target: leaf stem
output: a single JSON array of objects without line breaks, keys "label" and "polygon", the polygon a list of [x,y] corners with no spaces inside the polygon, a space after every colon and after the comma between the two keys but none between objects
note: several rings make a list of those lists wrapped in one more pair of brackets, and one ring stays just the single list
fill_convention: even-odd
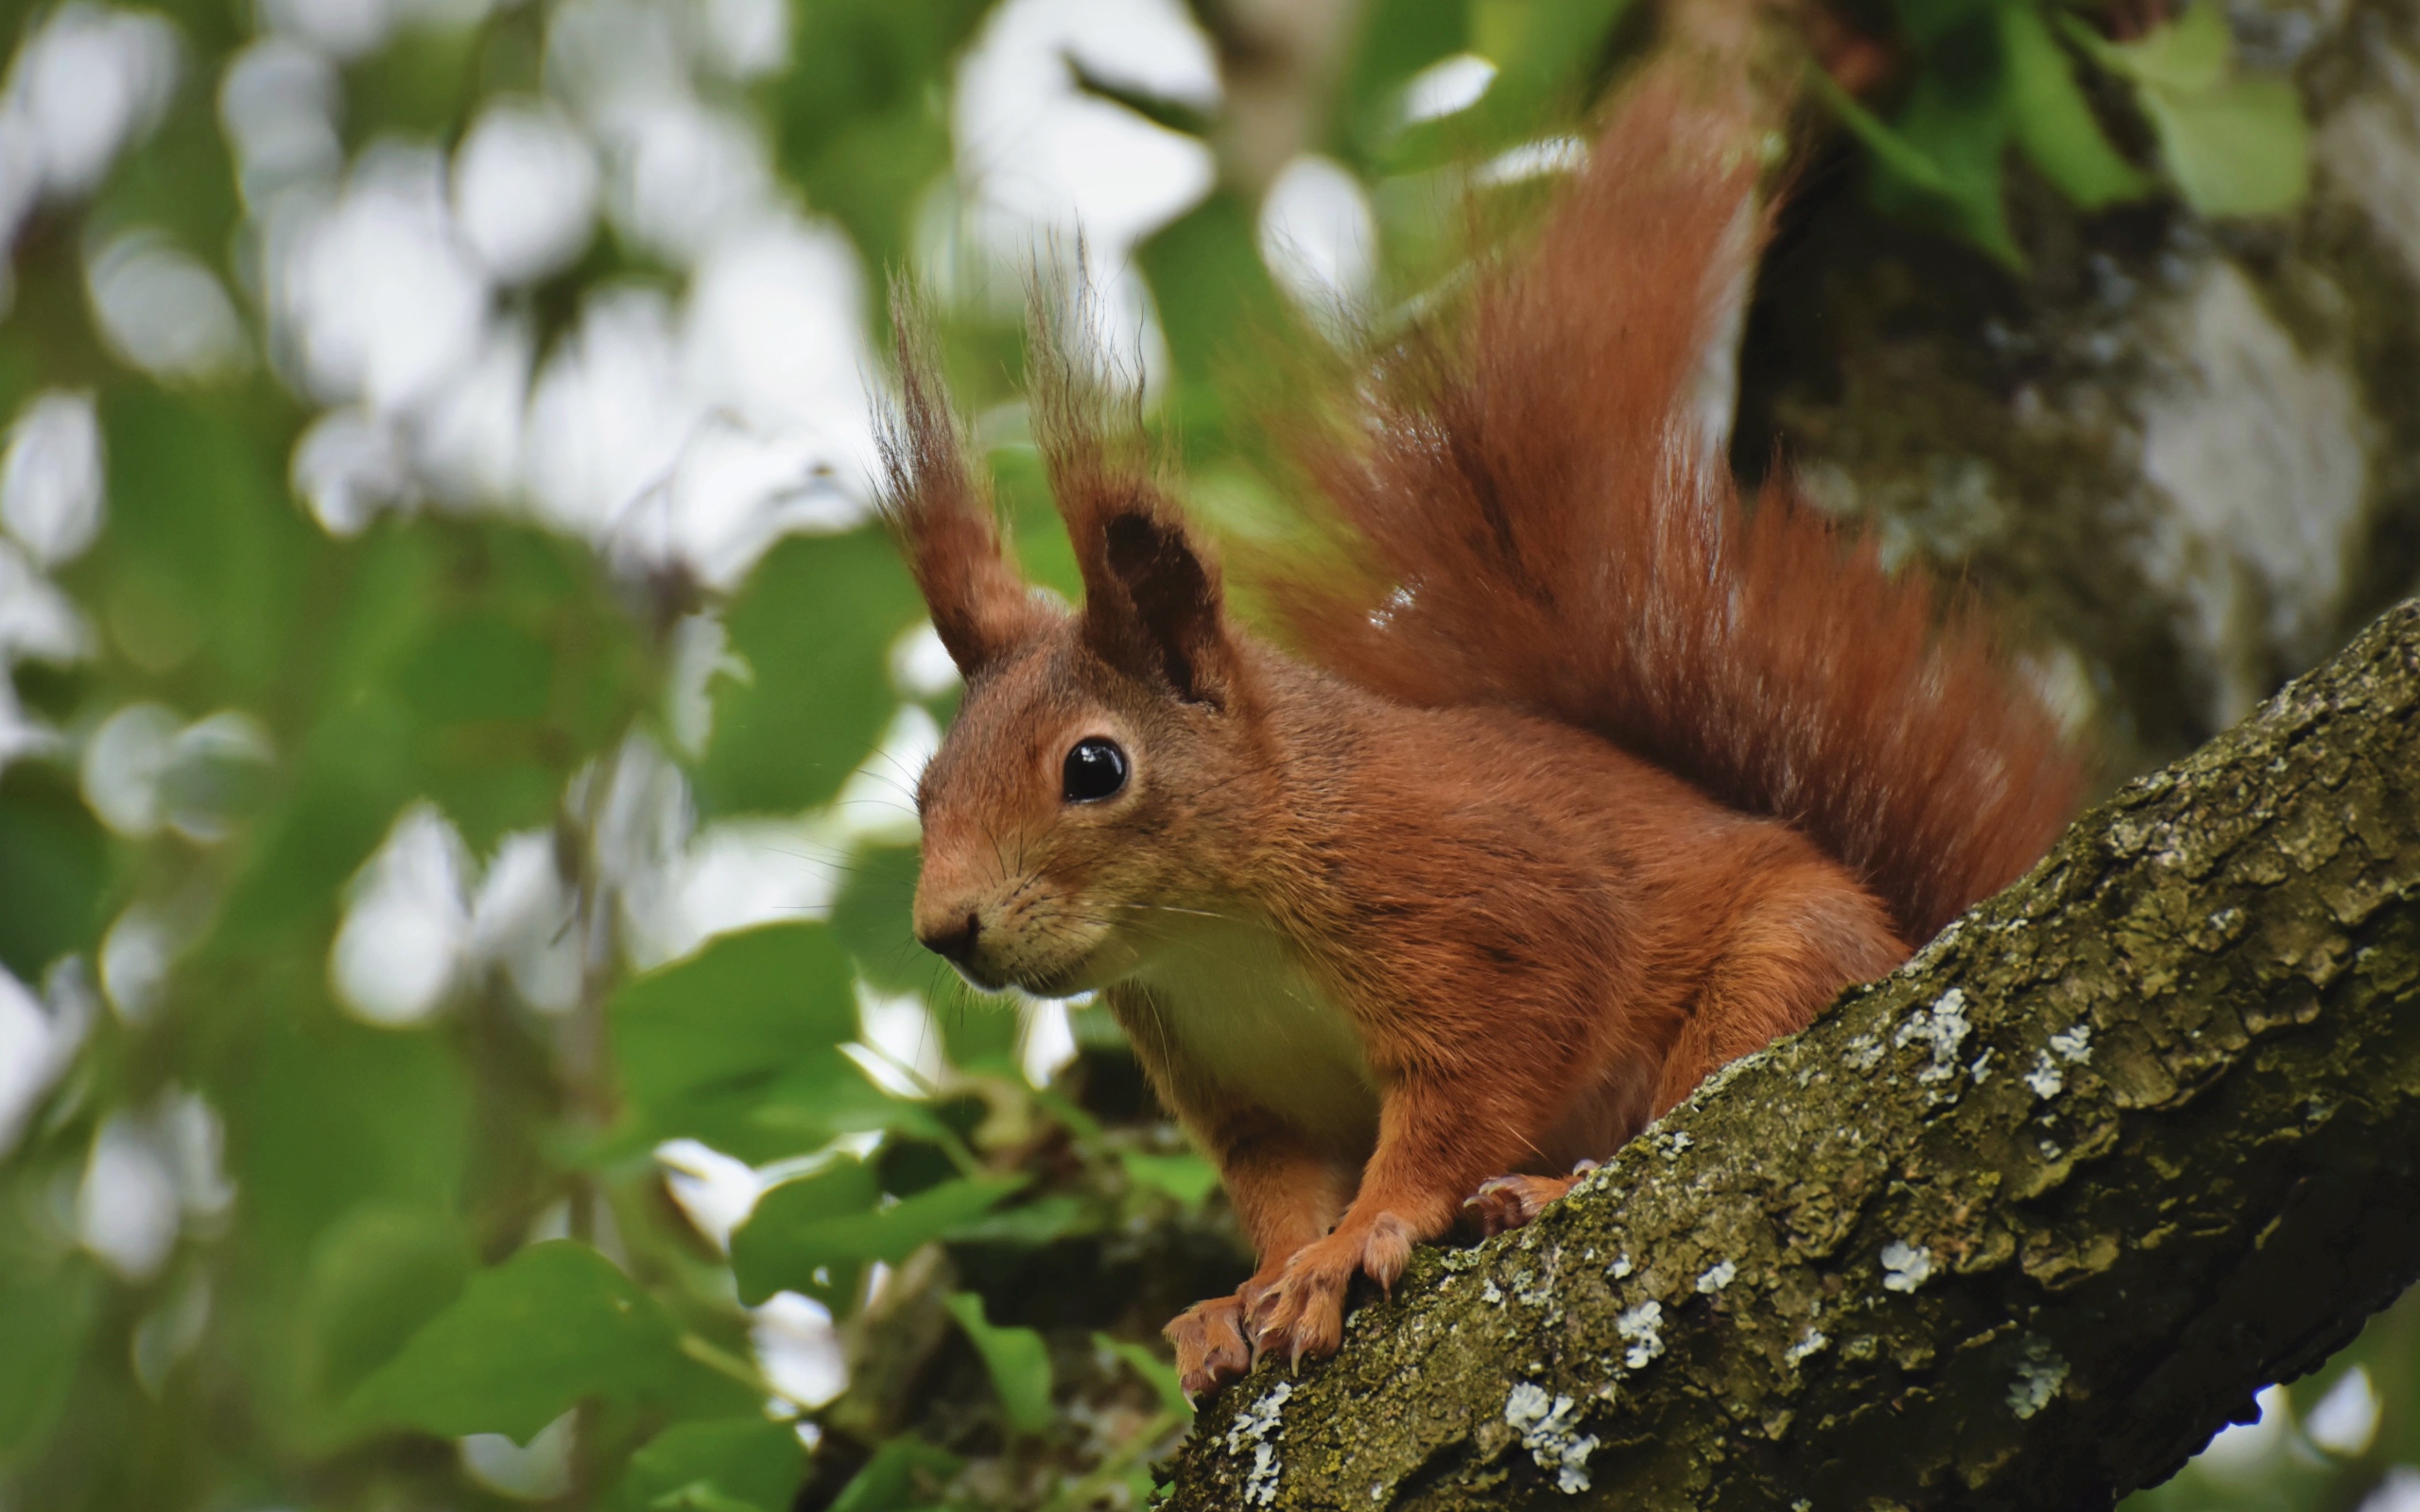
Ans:
[{"label": "leaf stem", "polygon": [[766,1397],[785,1402],[804,1413],[812,1410],[776,1385],[750,1362],[694,1332],[684,1332],[678,1341],[682,1353],[696,1362]]}]

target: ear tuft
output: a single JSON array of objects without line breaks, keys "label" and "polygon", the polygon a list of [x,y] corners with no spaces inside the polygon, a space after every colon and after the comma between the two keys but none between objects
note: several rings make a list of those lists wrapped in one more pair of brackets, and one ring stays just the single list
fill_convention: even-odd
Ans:
[{"label": "ear tuft", "polygon": [[1235,695],[1240,669],[1235,643],[1224,618],[1217,563],[1189,534],[1176,507],[1158,487],[1144,427],[1139,371],[1102,358],[1098,319],[1088,286],[1080,285],[1063,305],[1037,300],[1029,357],[1037,435],[1085,588],[1084,636],[1097,655],[1133,677],[1160,682],[1186,701],[1224,709]]},{"label": "ear tuft", "polygon": [[905,550],[940,637],[962,674],[970,680],[1047,624],[1051,612],[1030,595],[1020,579],[984,483],[975,472],[963,426],[950,406],[933,351],[929,318],[913,294],[903,286],[891,301],[901,382],[901,405],[883,417],[880,438],[886,474],[880,507]]}]

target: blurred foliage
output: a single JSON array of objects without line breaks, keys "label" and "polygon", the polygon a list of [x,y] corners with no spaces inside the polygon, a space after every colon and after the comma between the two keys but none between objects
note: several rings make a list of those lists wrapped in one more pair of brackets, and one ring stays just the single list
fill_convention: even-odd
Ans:
[{"label": "blurred foliage", "polygon": [[[2152,193],[2155,180],[2119,151],[2106,125],[2114,84],[2122,84],[2156,140],[2156,162],[2186,204],[2205,216],[2274,214],[2294,207],[2307,190],[2308,130],[2290,81],[2238,73],[2231,32],[2218,0],[2196,0],[2171,16],[2157,6],[2118,9],[2103,18],[2030,0],[1894,0],[1898,38],[1913,64],[1887,123],[1824,73],[1814,75],[1820,93],[1873,154],[1875,197],[1884,208],[1958,236],[2014,267],[2025,263],[2006,219],[2006,177],[2013,155],[2075,203],[2091,211]],[[2140,26],[2145,15],[2161,18],[2122,43],[2104,34],[2111,25]]]},{"label": "blurred foliage", "polygon": [[[0,410],[50,387],[95,394],[108,478],[106,532],[56,576],[93,631],[93,655],[11,667],[15,699],[63,737],[0,770],[0,966],[43,994],[54,1037],[76,1047],[0,1163],[0,1506],[32,1509],[555,1505],[715,1511],[1139,1505],[1188,1415],[1155,1333],[1179,1306],[1234,1285],[1246,1263],[1207,1164],[1182,1147],[1099,1013],[1075,1012],[1076,1058],[1046,1088],[1028,1082],[1009,1006],[962,1001],[914,951],[904,922],[915,850],[879,833],[843,842],[829,916],[758,926],[646,971],[632,964],[614,855],[657,751],[676,752],[701,818],[829,814],[857,774],[900,787],[871,753],[905,707],[951,699],[897,685],[892,654],[921,612],[888,543],[870,528],[784,541],[728,595],[496,513],[387,514],[349,540],[320,530],[288,490],[288,460],[312,412],[276,360],[202,381],[156,380],[111,357],[83,290],[86,237],[122,224],[159,227],[251,301],[246,328],[262,346],[257,241],[213,106],[229,62],[252,38],[246,5],[172,0],[185,63],[164,117],[85,203],[43,207],[19,235],[0,347]],[[2014,262],[2001,195],[2011,153],[2087,208],[2152,192],[2160,173],[2208,214],[2275,211],[2302,192],[2302,125],[2288,86],[2237,71],[2214,0],[2118,41],[2106,17],[2015,0],[1898,0],[1886,110],[1829,92],[1872,153],[1881,198]],[[1426,288],[1460,255],[1466,165],[1552,134],[1634,43],[1621,0],[1372,0],[1313,135],[1370,193],[1383,300]],[[920,268],[928,206],[954,171],[948,100],[985,0],[800,0],[790,12],[792,65],[736,93],[768,131],[783,179],[882,275]],[[568,999],[544,1002],[500,956],[475,956],[434,1015],[384,1024],[341,1003],[329,962],[382,846],[424,801],[454,825],[475,872],[512,835],[534,843],[563,902],[528,947],[571,950]],[[1249,194],[1224,183],[1136,249],[1171,359],[1159,409],[1206,490],[1247,504],[1269,491],[1223,387],[1294,314],[1261,260]],[[547,88],[544,4],[417,23],[341,69],[345,149],[396,135],[453,146],[486,100]],[[2156,1499],[2181,1506],[2347,1506],[2393,1463],[2420,1458],[2420,1384],[2408,1305],[2293,1400],[2361,1367],[2386,1407],[2375,1435],[2230,1481],[2196,1473]],[[942,311],[950,370],[977,413],[1031,576],[1066,593],[1077,584],[1029,441],[1007,421],[1023,326],[1012,302],[964,297]],[[112,718],[147,704],[179,723],[238,711],[260,743],[161,776],[165,821],[103,822],[90,756]],[[774,1180],[727,1245],[668,1196],[659,1148],[697,1140]],[[557,341],[591,289],[669,279],[656,253],[612,233],[524,301],[539,337]],[[930,993],[943,1053],[937,1076],[864,1049],[868,994]],[[95,1243],[115,1160],[150,1181],[172,1228],[147,1255]],[[828,1309],[834,1395],[779,1381],[777,1296]],[[1408,123],[1403,92],[1425,68],[1475,50],[1498,70],[1475,105]],[[719,627],[701,744],[680,728],[683,625]],[[1078,71],[1081,86],[1179,131],[1216,134],[1216,113]],[[53,12],[16,10],[10,48]]]}]

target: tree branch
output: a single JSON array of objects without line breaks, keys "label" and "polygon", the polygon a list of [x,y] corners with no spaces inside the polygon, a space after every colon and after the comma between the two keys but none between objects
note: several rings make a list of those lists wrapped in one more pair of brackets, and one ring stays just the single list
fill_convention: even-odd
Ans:
[{"label": "tree branch", "polygon": [[1722,1074],[1529,1229],[1464,1251],[1424,1249],[1391,1300],[1363,1297],[1337,1358],[1289,1380],[1272,1361],[1205,1409],[1179,1465],[1178,1508],[1963,1508],[2100,1506],[2170,1471],[2267,1383],[2311,1368],[2420,1271],[2420,614],[2407,603],[2238,728],[2089,814],[2028,878],[1969,914],[1889,980],[1851,992],[1811,1029]]}]

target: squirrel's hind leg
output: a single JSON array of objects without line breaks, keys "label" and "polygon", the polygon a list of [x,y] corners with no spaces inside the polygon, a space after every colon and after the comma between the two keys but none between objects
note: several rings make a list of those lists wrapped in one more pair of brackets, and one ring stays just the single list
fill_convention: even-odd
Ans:
[{"label": "squirrel's hind leg", "polygon": [[[1807,1024],[1845,986],[1887,973],[1909,954],[1879,903],[1827,860],[1774,873],[1731,918],[1724,952],[1716,959],[1654,1080],[1651,1116],[1659,1118],[1684,1101],[1711,1072]],[[1568,1194],[1598,1162],[1582,1160],[1568,1177],[1508,1174],[1484,1181],[1463,1206],[1489,1236],[1526,1226],[1550,1203]]]},{"label": "squirrel's hind leg", "polygon": [[1658,1119],[1684,1101],[1713,1072],[1809,1024],[1846,987],[1885,975],[1907,958],[1910,948],[1897,937],[1881,904],[1831,862],[1818,860],[1773,875],[1732,915],[1722,949],[1699,990],[1657,1079],[1651,1112]]}]

